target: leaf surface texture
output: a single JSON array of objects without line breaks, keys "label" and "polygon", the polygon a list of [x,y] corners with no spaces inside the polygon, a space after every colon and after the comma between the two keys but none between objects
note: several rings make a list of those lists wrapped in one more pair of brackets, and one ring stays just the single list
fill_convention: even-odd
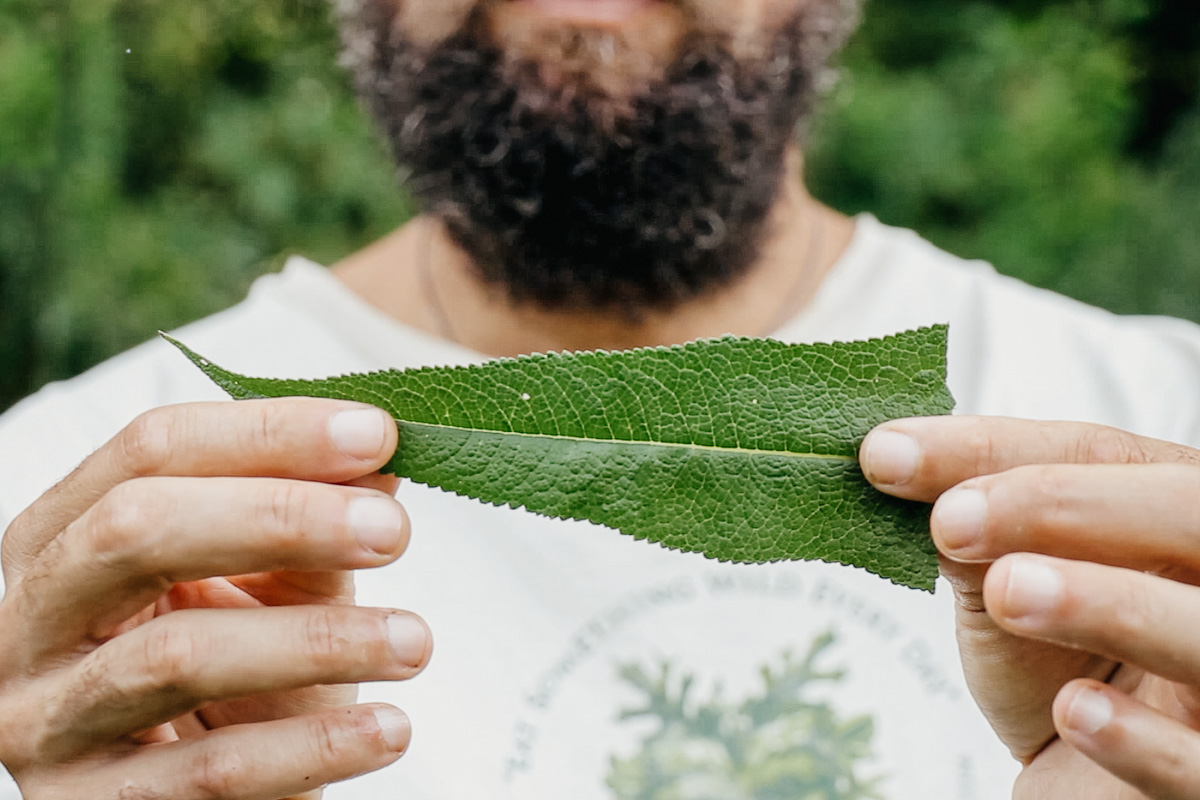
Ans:
[{"label": "leaf surface texture", "polygon": [[936,551],[928,533],[929,507],[889,497],[872,488],[860,471],[856,455],[864,436],[878,424],[894,418],[949,413],[955,404],[945,383],[947,327],[937,326],[864,342],[806,345],[730,337],[665,348],[524,356],[465,367],[412,369],[302,381],[253,378],[226,371],[172,340],[190,359],[235,399],[303,395],[367,402],[389,411],[400,427],[399,447],[388,468],[402,477],[491,503],[560,518],[588,520],[673,549],[698,552],[715,559],[749,564],[810,558],[862,567],[902,585],[931,590],[937,573]]}]

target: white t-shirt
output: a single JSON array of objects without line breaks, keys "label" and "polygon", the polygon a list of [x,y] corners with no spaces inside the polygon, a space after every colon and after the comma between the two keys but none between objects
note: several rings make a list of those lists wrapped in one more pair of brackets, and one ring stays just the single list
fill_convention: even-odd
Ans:
[{"label": "white t-shirt", "polygon": [[[361,700],[391,702],[410,713],[415,734],[408,756],[384,771],[332,788],[326,797],[365,800],[455,798],[570,798],[574,800],[749,799],[784,786],[782,795],[858,799],[871,784],[882,797],[993,800],[1009,797],[1016,766],[986,726],[965,689],[954,641],[951,595],[944,585],[936,596],[902,589],[859,570],[814,562],[739,567],[668,551],[588,524],[548,520],[406,483],[399,493],[413,520],[413,543],[398,564],[358,576],[361,604],[414,610],[430,622],[436,653],[426,673],[404,685],[365,685]],[[808,308],[775,335],[789,341],[861,339],[944,321],[951,325],[949,378],[961,412],[1103,422],[1153,436],[1200,446],[1200,328],[1174,319],[1117,317],[997,275],[987,264],[958,260],[907,232],[863,216],[851,245]],[[176,332],[181,340],[225,367],[251,374],[301,378],[375,369],[475,362],[479,355],[398,324],[372,308],[311,262],[293,258],[281,274],[260,278],[244,303]],[[191,364],[162,342],[151,341],[71,381],[47,387],[0,418],[0,527],[141,411],[158,405],[223,397]],[[833,776],[825,794],[805,795],[801,788],[814,776]],[[0,799],[18,796],[0,784]]]}]

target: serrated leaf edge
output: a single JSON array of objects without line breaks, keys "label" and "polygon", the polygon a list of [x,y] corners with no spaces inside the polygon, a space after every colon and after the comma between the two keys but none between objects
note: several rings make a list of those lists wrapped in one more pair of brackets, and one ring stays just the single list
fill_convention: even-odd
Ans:
[{"label": "serrated leaf edge", "polygon": [[[849,462],[858,460],[852,457],[826,454],[796,454],[783,451],[759,451],[690,444],[527,434],[508,431],[493,431],[399,420],[405,426],[449,429],[494,435],[568,440],[609,444],[635,444],[737,453],[800,457],[806,455],[812,460]],[[612,355],[622,352],[677,352],[708,343],[766,341],[785,346],[787,343],[772,339],[758,339],[728,335],[680,344],[638,348],[631,351],[612,351],[601,349],[586,351],[560,351],[526,354],[489,360],[489,364],[470,364],[463,367],[439,366],[422,367],[404,371],[418,373],[439,373],[457,369],[477,370],[499,362],[520,362],[542,360],[555,357],[575,357],[593,354]],[[589,520],[540,512],[529,508],[522,503],[488,501],[458,490],[408,477],[413,483],[442,491],[489,506],[523,511],[545,519],[584,522],[617,531],[637,541],[651,543],[671,552],[687,553],[696,552],[649,539],[648,535],[628,532],[619,527],[614,528]],[[160,336],[178,349],[226,392],[238,399],[262,398],[239,383],[235,379],[249,377],[224,369],[161,330]],[[837,559],[823,559],[851,568],[865,571],[899,586],[933,592],[934,584],[912,581],[904,582],[895,577],[883,575],[851,562]],[[858,341],[864,344],[895,340],[908,334],[926,331],[942,331],[948,336],[948,324],[934,324]],[[731,559],[701,554],[720,563],[753,564],[771,564],[789,561],[784,557],[759,561]],[[395,374],[399,370],[391,369],[360,373],[346,373],[324,379],[367,377]],[[815,342],[808,346],[834,346],[834,342]],[[231,380],[221,380],[213,371],[230,376]],[[946,376],[944,368],[938,371],[944,381]]]},{"label": "serrated leaf edge", "polygon": [[[786,557],[758,560],[734,559],[710,555],[706,552],[673,546],[651,538],[645,533],[631,532],[619,527],[613,527],[587,519],[549,514],[531,509],[522,503],[489,501],[458,490],[426,482],[413,478],[405,478],[414,484],[451,494],[457,497],[490,507],[520,511],[543,519],[582,523],[617,532],[637,542],[653,545],[670,552],[699,556],[721,564],[764,565],[787,563],[794,560]],[[864,572],[887,581],[901,588],[910,588],[933,593],[936,581],[927,582],[922,579],[910,579],[906,582],[892,576],[884,575],[847,560],[827,558],[820,560]]]},{"label": "serrated leaf edge", "polygon": [[[691,348],[722,342],[745,343],[765,342],[786,347],[792,344],[768,337],[762,338],[728,335],[693,340],[682,344],[662,345],[635,348],[628,350],[611,350],[605,349],[552,351],[488,358],[487,362],[450,366],[429,366],[401,369],[382,369],[359,373],[342,373],[321,378],[325,381],[362,377],[370,377],[403,372],[413,374],[430,374],[462,369],[470,371],[487,369],[497,364],[533,361],[555,358],[574,358],[594,355],[607,356],[617,356],[629,353],[657,352],[661,353],[680,352]],[[206,371],[211,368],[238,377],[249,377],[226,369],[211,362],[165,332],[159,330],[159,336],[184,353],[194,364]],[[910,328],[887,335],[855,340],[854,344],[870,344],[901,339],[910,334],[928,331],[942,331],[948,333],[949,325],[945,323]],[[833,341],[805,342],[804,347],[834,347],[841,343]],[[300,379],[272,378],[271,380],[312,380]],[[939,371],[944,380],[945,369]]]}]

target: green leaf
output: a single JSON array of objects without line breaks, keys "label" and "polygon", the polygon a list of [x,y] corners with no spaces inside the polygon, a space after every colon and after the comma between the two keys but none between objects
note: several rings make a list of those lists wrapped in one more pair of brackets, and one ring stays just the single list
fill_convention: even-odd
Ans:
[{"label": "green leaf", "polygon": [[666,348],[526,356],[459,368],[427,368],[301,381],[250,378],[229,372],[170,340],[235,399],[305,395],[367,402],[387,410],[399,423],[401,443],[388,469],[400,476],[494,504],[523,508],[548,516],[592,521],[640,538],[725,561],[759,563],[799,559],[817,559],[862,567],[902,585],[932,590],[937,572],[936,553],[928,531],[928,507],[892,498],[874,490],[861,474],[856,453],[867,431],[892,418],[950,413],[954,402],[945,384],[947,327],[939,326],[865,342],[805,346],[731,337]]}]

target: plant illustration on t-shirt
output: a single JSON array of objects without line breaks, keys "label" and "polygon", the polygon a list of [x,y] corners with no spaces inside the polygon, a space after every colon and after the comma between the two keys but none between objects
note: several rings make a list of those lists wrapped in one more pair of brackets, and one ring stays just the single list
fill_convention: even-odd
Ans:
[{"label": "plant illustration on t-shirt", "polygon": [[838,684],[846,677],[845,669],[822,669],[816,662],[836,642],[833,632],[819,636],[802,659],[785,652],[778,667],[762,666],[762,691],[739,702],[726,701],[719,686],[707,701],[694,700],[695,675],[678,673],[666,662],[655,673],[633,663],[619,667],[620,678],[644,697],[640,705],[621,712],[621,721],[652,719],[659,724],[643,741],[641,751],[629,758],[613,757],[607,782],[616,800],[867,800],[881,798],[878,788],[881,776],[864,776],[864,764],[873,758],[874,721],[868,715],[842,719],[827,701],[814,697],[816,687]]}]

